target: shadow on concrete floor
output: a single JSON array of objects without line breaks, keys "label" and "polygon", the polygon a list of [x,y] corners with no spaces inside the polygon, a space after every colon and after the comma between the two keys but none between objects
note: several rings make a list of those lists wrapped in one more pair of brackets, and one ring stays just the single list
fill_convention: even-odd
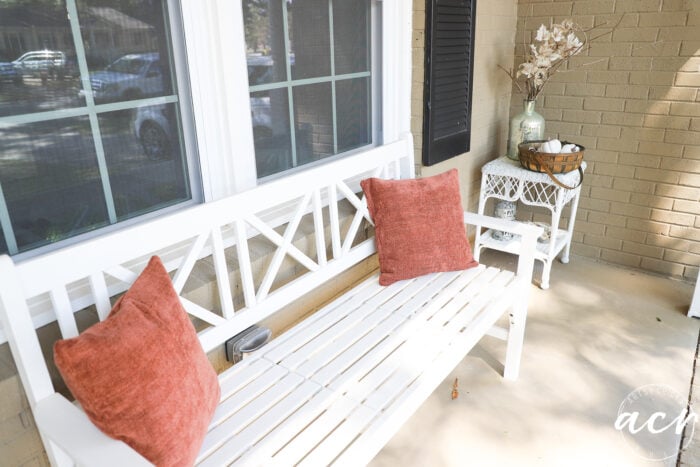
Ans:
[{"label": "shadow on concrete floor", "polygon": [[[541,290],[533,285],[520,378],[514,384],[501,379],[505,343],[486,337],[461,363],[372,462],[371,466],[594,466],[676,466],[680,436],[674,435],[661,443],[625,437],[614,426],[621,404],[636,388],[660,383],[686,399],[689,392],[700,326],[700,321],[685,316],[693,292],[690,284],[596,262],[573,256],[569,264],[555,263],[552,270],[550,290]],[[482,263],[516,267],[513,257],[488,250],[482,257]],[[643,458],[659,447],[671,452],[669,459],[650,461]],[[450,398],[454,379],[459,378],[460,396],[455,401]],[[539,283],[541,264],[535,274],[535,282]]]}]

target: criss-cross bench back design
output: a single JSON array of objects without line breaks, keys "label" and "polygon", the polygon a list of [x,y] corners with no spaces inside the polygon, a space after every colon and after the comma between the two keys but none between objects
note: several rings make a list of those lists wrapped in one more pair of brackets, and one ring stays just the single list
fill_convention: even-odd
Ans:
[{"label": "criss-cross bench back design", "polygon": [[[115,296],[128,289],[153,254],[161,256],[186,311],[195,319],[204,351],[214,350],[232,336],[276,312],[375,253],[374,241],[359,235],[364,221],[371,222],[358,182],[365,177],[399,178],[412,176],[413,153],[410,137],[280,179],[219,201],[200,205],[15,264],[9,256],[0,257],[0,314],[3,338],[8,340],[50,460],[54,465],[136,465],[147,462],[124,443],[106,437],[90,423],[82,411],[55,392],[35,329],[56,320],[63,338],[79,335],[74,313],[93,305],[100,320],[108,315]],[[203,465],[279,463],[317,465],[334,461],[351,465],[367,462],[486,332],[509,341],[505,375],[514,380],[518,371],[537,228],[466,213],[465,222],[522,234],[525,247],[516,274],[484,266],[461,272],[434,274],[382,288],[374,275],[266,346],[254,356],[220,374],[222,397],[198,460]],[[212,304],[198,303],[183,292],[197,262],[204,260],[211,267],[216,285]],[[275,250],[261,272],[254,269],[250,241],[262,238]],[[285,259],[296,263],[301,273],[291,281],[279,277]],[[312,230],[308,249],[296,245],[301,224]],[[502,314],[509,314],[510,330],[493,328]],[[240,295],[244,306],[233,306]]]}]

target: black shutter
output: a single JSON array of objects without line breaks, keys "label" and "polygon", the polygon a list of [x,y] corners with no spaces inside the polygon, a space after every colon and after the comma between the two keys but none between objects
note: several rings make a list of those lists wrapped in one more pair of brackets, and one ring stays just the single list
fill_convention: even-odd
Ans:
[{"label": "black shutter", "polygon": [[425,75],[424,88],[423,153],[422,159],[424,165],[429,166],[468,151],[470,147],[474,39],[476,8],[476,0],[427,0],[426,11]]}]

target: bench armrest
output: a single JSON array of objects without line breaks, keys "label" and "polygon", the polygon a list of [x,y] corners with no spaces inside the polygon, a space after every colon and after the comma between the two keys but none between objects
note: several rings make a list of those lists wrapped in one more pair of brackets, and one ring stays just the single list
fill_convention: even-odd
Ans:
[{"label": "bench armrest", "polygon": [[[522,247],[519,256],[517,272],[518,276],[525,277],[528,285],[532,279],[532,275],[534,264],[534,257],[536,249],[538,237],[543,234],[543,228],[535,225],[492,217],[469,212],[464,212],[464,222],[470,225],[474,225],[478,227],[484,227],[513,233],[517,235],[521,236],[521,243]],[[477,230],[476,235],[481,235]]]},{"label": "bench armrest", "polygon": [[126,466],[152,466],[151,463],[122,441],[113,439],[104,434],[88,419],[87,415],[57,392],[40,401],[33,410],[36,423],[43,437],[52,442],[59,447],[79,466],[121,467]]}]

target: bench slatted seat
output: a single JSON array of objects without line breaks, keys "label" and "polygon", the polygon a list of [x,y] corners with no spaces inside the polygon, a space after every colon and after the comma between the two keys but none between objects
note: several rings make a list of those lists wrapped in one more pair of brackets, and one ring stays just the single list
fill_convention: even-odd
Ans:
[{"label": "bench slatted seat", "polygon": [[[365,200],[357,195],[357,181],[368,176],[399,178],[412,175],[413,154],[410,135],[402,141],[290,176],[220,201],[198,206],[17,264],[7,257],[0,258],[0,317],[50,460],[54,465],[149,465],[127,445],[101,434],[82,411],[55,391],[34,329],[56,319],[63,337],[78,335],[74,312],[93,304],[101,320],[110,310],[110,298],[127,289],[152,253],[161,255],[186,310],[201,324],[200,341],[205,351],[212,351],[234,335],[279,310],[375,253],[374,240],[357,240],[363,219],[369,220]],[[516,273],[482,265],[468,270],[432,274],[382,287],[374,274],[273,340],[250,357],[220,373],[221,398],[198,456],[197,465],[361,465],[367,463],[486,333],[508,340],[504,377],[515,380],[518,372],[538,228],[465,212],[465,223],[514,232],[522,236],[524,247]],[[182,291],[198,260],[210,264],[216,286],[214,305],[199,303]],[[254,275],[248,238],[265,236],[277,249],[263,271]],[[308,272],[277,285],[276,278],[285,257],[296,261]],[[312,248],[302,251],[294,242],[303,217],[313,218]],[[344,203],[356,210],[345,223],[340,220],[338,203]],[[233,307],[235,294],[244,296],[245,308]],[[505,316],[508,329],[496,327],[497,321]]]}]

